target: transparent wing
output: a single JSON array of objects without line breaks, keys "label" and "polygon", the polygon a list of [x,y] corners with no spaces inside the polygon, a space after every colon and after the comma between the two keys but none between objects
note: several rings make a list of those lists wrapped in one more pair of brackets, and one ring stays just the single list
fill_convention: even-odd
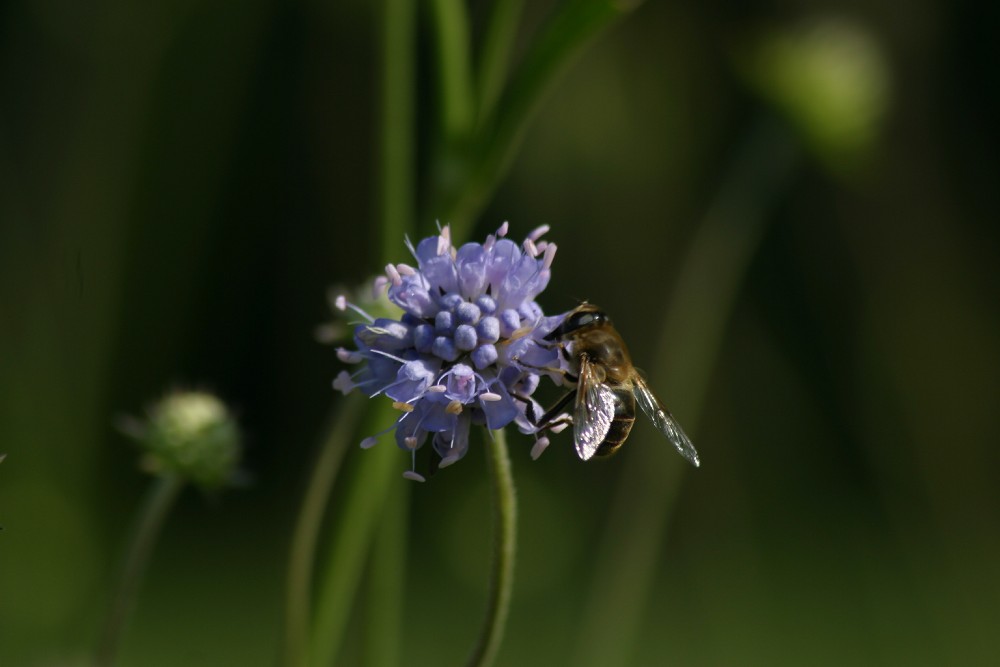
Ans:
[{"label": "transparent wing", "polygon": [[574,426],[574,443],[579,457],[585,461],[592,458],[608,433],[615,413],[615,396],[613,390],[597,381],[585,357],[581,362],[573,422]]},{"label": "transparent wing", "polygon": [[700,465],[700,459],[694,446],[670,413],[662,404],[652,392],[641,377],[635,377],[633,393],[642,410],[651,420],[656,427],[674,446],[681,455],[696,467]]}]

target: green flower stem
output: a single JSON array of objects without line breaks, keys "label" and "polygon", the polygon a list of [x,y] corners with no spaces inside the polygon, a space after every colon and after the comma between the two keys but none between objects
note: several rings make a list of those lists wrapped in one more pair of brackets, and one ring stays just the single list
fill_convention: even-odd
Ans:
[{"label": "green flower stem", "polygon": [[517,29],[523,6],[523,0],[495,0],[483,43],[479,63],[477,81],[477,117],[480,125],[493,112],[495,104],[500,95],[508,73],[512,51],[517,35]]},{"label": "green flower stem", "polygon": [[482,131],[476,139],[473,153],[476,161],[468,166],[468,172],[454,187],[443,192],[439,201],[433,202],[432,217],[450,221],[458,238],[465,237],[470,225],[499,183],[519,146],[523,133],[544,95],[558,77],[591,40],[640,3],[621,0],[572,0],[564,5],[541,32],[520,64],[489,120],[482,124]]},{"label": "green flower stem", "polygon": [[381,262],[389,262],[397,255],[401,241],[412,227],[412,217],[414,210],[414,102],[416,13],[414,0],[384,0],[381,29],[382,81],[380,123],[379,207],[380,255]]},{"label": "green flower stem", "polygon": [[500,645],[508,613],[513,580],[516,545],[516,496],[504,430],[493,431],[493,442],[489,444],[489,457],[492,482],[494,517],[494,548],[487,611],[479,638],[467,662],[467,667],[486,667],[492,664]]},{"label": "green flower stem", "polygon": [[98,667],[109,667],[115,663],[122,636],[129,617],[134,608],[136,596],[154,547],[165,520],[184,485],[183,481],[175,475],[160,475],[151,483],[133,526],[114,599],[106,620],[94,664]]},{"label": "green flower stem", "polygon": [[414,485],[401,480],[390,482],[381,521],[376,532],[374,546],[371,556],[368,583],[368,594],[365,601],[364,639],[365,643],[364,662],[369,667],[394,667],[400,664],[405,578],[408,561],[406,557],[408,537],[407,529],[410,492]]},{"label": "green flower stem", "polygon": [[[355,598],[359,583],[378,523],[382,516],[389,485],[400,482],[393,473],[400,464],[399,450],[391,439],[385,439],[376,446],[357,457],[357,466],[352,472],[344,501],[334,522],[334,533],[326,556],[318,570],[320,586],[311,633],[308,664],[318,667],[327,667],[335,662]],[[365,432],[375,432],[384,424],[392,422],[398,415],[386,402],[380,401],[370,407],[364,427]]]},{"label": "green flower stem", "polygon": [[[678,391],[668,394],[671,406],[689,434],[697,432],[711,374],[737,294],[769,220],[768,213],[798,164],[799,149],[791,133],[766,118],[753,127],[735,159],[681,267],[668,314],[657,348],[659,376]],[[574,665],[587,666],[628,664],[640,632],[650,586],[662,565],[659,556],[672,506],[680,485],[683,463],[678,459],[670,469],[652,463],[654,453],[637,450],[629,455],[607,519],[605,535],[594,566],[600,577],[594,577],[584,615]],[[703,461],[711,466],[711,458],[702,447]]]},{"label": "green flower stem", "polygon": [[436,64],[439,81],[440,103],[440,122],[446,147],[454,146],[467,138],[471,130],[475,106],[474,102],[471,75],[469,22],[463,0],[431,0],[432,22],[435,30]]},{"label": "green flower stem", "polygon": [[318,537],[329,498],[364,401],[360,394],[353,394],[342,401],[335,412],[310,478],[293,534],[287,579],[285,645],[285,664],[289,667],[303,667],[307,664],[306,656],[309,628],[309,617],[312,601],[313,574]]}]

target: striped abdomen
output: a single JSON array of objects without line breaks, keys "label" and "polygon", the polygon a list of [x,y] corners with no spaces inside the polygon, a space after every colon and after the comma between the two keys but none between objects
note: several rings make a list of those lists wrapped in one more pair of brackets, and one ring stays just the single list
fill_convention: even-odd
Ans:
[{"label": "striped abdomen", "polygon": [[599,446],[594,455],[599,457],[608,456],[616,452],[627,438],[635,421],[636,407],[634,395],[630,388],[620,387],[614,389],[615,401],[615,413],[607,435]]}]

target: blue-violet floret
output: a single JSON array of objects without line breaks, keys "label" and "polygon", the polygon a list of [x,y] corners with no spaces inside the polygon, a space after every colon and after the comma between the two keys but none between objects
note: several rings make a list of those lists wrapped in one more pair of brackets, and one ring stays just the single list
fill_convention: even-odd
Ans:
[{"label": "blue-violet floret", "polygon": [[[445,467],[461,459],[467,451],[471,424],[483,425],[492,430],[514,423],[524,433],[536,433],[533,419],[542,413],[532,397],[542,374],[560,381],[555,369],[561,366],[558,351],[542,339],[560,323],[564,315],[546,317],[535,300],[549,282],[556,245],[539,239],[548,229],[547,225],[534,230],[520,246],[506,238],[506,222],[483,243],[467,243],[456,249],[451,242],[449,226],[414,246],[406,240],[417,266],[390,263],[375,284],[377,290],[386,288],[389,300],[403,310],[399,319],[373,318],[341,296],[335,303],[340,310],[350,308],[368,320],[354,328],[356,350],[338,349],[339,360],[361,366],[353,375],[342,370],[333,386],[345,393],[357,388],[373,398],[384,394],[401,413],[394,424],[381,433],[363,439],[361,447],[372,447],[378,436],[394,431],[397,446],[414,454],[429,439],[440,458],[439,467]],[[536,436],[533,458],[540,454],[549,440]],[[406,478],[424,481],[411,465]]]}]

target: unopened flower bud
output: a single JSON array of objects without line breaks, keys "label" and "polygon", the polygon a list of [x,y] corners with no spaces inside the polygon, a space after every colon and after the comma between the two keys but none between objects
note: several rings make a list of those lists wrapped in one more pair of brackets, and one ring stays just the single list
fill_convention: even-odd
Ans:
[{"label": "unopened flower bud", "polygon": [[145,449],[149,466],[154,472],[175,474],[204,488],[216,488],[232,480],[240,458],[240,437],[236,422],[223,403],[213,395],[202,392],[175,392],[165,397],[151,410],[148,420],[137,435],[141,446]]}]

